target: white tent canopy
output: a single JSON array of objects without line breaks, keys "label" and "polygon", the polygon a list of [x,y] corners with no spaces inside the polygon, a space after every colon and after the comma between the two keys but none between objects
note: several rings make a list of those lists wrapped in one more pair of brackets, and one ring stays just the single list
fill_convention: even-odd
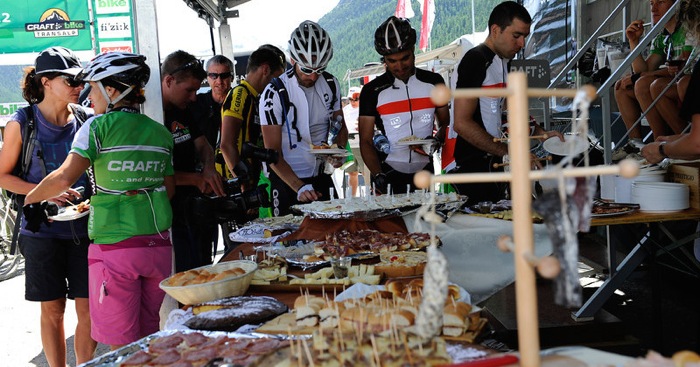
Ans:
[{"label": "white tent canopy", "polygon": [[[421,68],[428,69],[441,74],[452,71],[459,62],[464,54],[476,44],[482,43],[488,33],[481,32],[462,36],[448,45],[423,53],[416,55],[416,66]],[[372,64],[360,68],[348,70],[343,80],[347,80],[380,74],[384,72],[385,68],[383,64]]]}]

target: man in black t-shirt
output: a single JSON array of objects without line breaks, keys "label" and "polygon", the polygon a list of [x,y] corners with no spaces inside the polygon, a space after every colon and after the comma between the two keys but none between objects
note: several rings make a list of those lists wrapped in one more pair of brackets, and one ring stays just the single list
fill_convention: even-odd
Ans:
[{"label": "man in black t-shirt", "polygon": [[199,60],[189,53],[182,51],[176,51],[166,57],[161,67],[161,84],[165,117],[165,126],[172,132],[175,145],[173,156],[173,165],[175,170],[176,192],[171,201],[173,208],[172,240],[175,253],[176,271],[179,272],[211,263],[212,259],[202,255],[204,246],[211,249],[212,232],[216,230],[216,223],[212,220],[203,221],[193,215],[189,199],[202,193],[218,196],[224,196],[222,180],[214,166],[214,152],[187,107],[196,100],[196,93],[206,75]]},{"label": "man in black t-shirt", "polygon": [[[483,43],[469,50],[461,60],[458,67],[457,88],[505,88],[510,60],[524,47],[526,37],[530,34],[531,17],[524,7],[513,1],[505,1],[494,8],[488,20],[489,34]],[[459,98],[454,100],[454,130],[458,135],[455,147],[454,156],[457,167],[449,173],[462,173],[502,171],[502,168],[497,169],[492,165],[502,162],[503,156],[508,154],[508,143],[493,140],[501,137],[502,112],[504,99],[497,97],[481,97],[479,98]],[[507,184],[498,182],[486,182],[455,185],[459,193],[468,196],[468,206],[483,201],[497,201],[506,197]],[[557,136],[563,140],[561,132],[549,131],[546,136]],[[546,132],[537,124],[534,132],[539,135]]]},{"label": "man in black t-shirt", "polygon": [[[194,119],[208,142],[214,150],[215,154],[215,163],[217,172],[223,176],[225,165],[220,149],[221,140],[220,135],[222,119],[222,105],[231,88],[233,76],[233,62],[228,58],[222,55],[215,55],[206,62],[205,67],[207,77],[206,77],[210,90],[204,93],[198,93],[196,96],[196,102],[189,105],[188,109],[192,112]],[[216,249],[219,236],[218,230],[214,227],[211,240],[211,245],[202,247],[202,257],[211,257],[216,253]]]}]

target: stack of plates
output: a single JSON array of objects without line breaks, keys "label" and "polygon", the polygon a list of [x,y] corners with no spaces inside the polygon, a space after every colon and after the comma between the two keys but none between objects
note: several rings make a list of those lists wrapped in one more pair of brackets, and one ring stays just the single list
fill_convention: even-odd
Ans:
[{"label": "stack of plates", "polygon": [[634,203],[638,204],[638,202],[633,201],[631,193],[632,193],[632,184],[638,182],[660,182],[664,181],[664,177],[665,171],[647,171],[641,170],[638,176],[631,178],[627,178],[620,176],[615,176],[615,202],[620,203]]},{"label": "stack of plates", "polygon": [[640,204],[640,210],[647,212],[671,212],[683,210],[689,208],[689,188],[686,184],[666,182],[634,182],[632,185],[632,201]]}]

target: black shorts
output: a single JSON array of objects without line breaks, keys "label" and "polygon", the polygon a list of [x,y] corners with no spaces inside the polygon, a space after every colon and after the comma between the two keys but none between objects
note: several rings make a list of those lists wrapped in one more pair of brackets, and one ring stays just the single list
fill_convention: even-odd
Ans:
[{"label": "black shorts", "polygon": [[88,297],[88,265],[87,256],[89,241],[87,237],[79,240],[77,244],[71,239],[42,238],[23,235],[19,237],[19,248],[25,259],[25,299],[29,301],[50,301],[65,298],[71,299]]},{"label": "black shorts", "polygon": [[[302,203],[297,200],[297,192],[291,188],[278,176],[274,172],[270,172],[271,192],[272,216],[274,217],[287,215],[291,213],[290,206]],[[314,189],[322,194],[320,201],[329,200],[330,189],[335,187],[331,176],[322,172],[318,176],[307,178],[299,178],[306,184],[312,184]],[[334,198],[338,198],[337,193],[334,192]]]},{"label": "black shorts", "polygon": [[[454,185],[458,193],[468,197],[466,205],[471,206],[483,201],[491,201],[495,203],[507,197],[506,191],[508,190],[509,184],[504,182],[479,182],[477,183],[466,183]],[[452,173],[503,172],[503,168],[494,168],[494,164],[502,163],[502,158],[488,155],[475,155],[465,158],[458,167],[447,173]]]}]

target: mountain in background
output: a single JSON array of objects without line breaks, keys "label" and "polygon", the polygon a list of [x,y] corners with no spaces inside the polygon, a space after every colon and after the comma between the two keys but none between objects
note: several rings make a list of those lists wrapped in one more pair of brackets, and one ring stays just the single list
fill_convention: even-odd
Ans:
[{"label": "mountain in background", "polygon": [[20,81],[23,74],[22,70],[24,66],[12,65],[0,65],[0,103],[15,102],[24,102],[20,88]]},{"label": "mountain in background", "polygon": [[[390,16],[394,14],[396,7],[396,1],[376,0],[340,0],[337,6],[319,20],[319,24],[330,33],[333,44],[334,55],[327,70],[337,77],[341,83],[341,89],[346,92],[349,86],[343,79],[348,70],[361,67],[367,63],[380,61],[380,55],[374,50],[374,33],[377,27]],[[431,48],[435,49],[449,44],[463,35],[472,33],[472,2],[474,2],[475,32],[484,31],[487,27],[488,18],[492,9],[503,0],[435,0],[435,18],[431,35]],[[420,39],[421,20],[423,15],[418,1],[414,0],[410,2],[416,15],[410,19],[412,26],[417,30],[417,38]],[[350,85],[359,85],[359,80],[352,80]],[[417,49],[416,54],[422,53]]]}]

